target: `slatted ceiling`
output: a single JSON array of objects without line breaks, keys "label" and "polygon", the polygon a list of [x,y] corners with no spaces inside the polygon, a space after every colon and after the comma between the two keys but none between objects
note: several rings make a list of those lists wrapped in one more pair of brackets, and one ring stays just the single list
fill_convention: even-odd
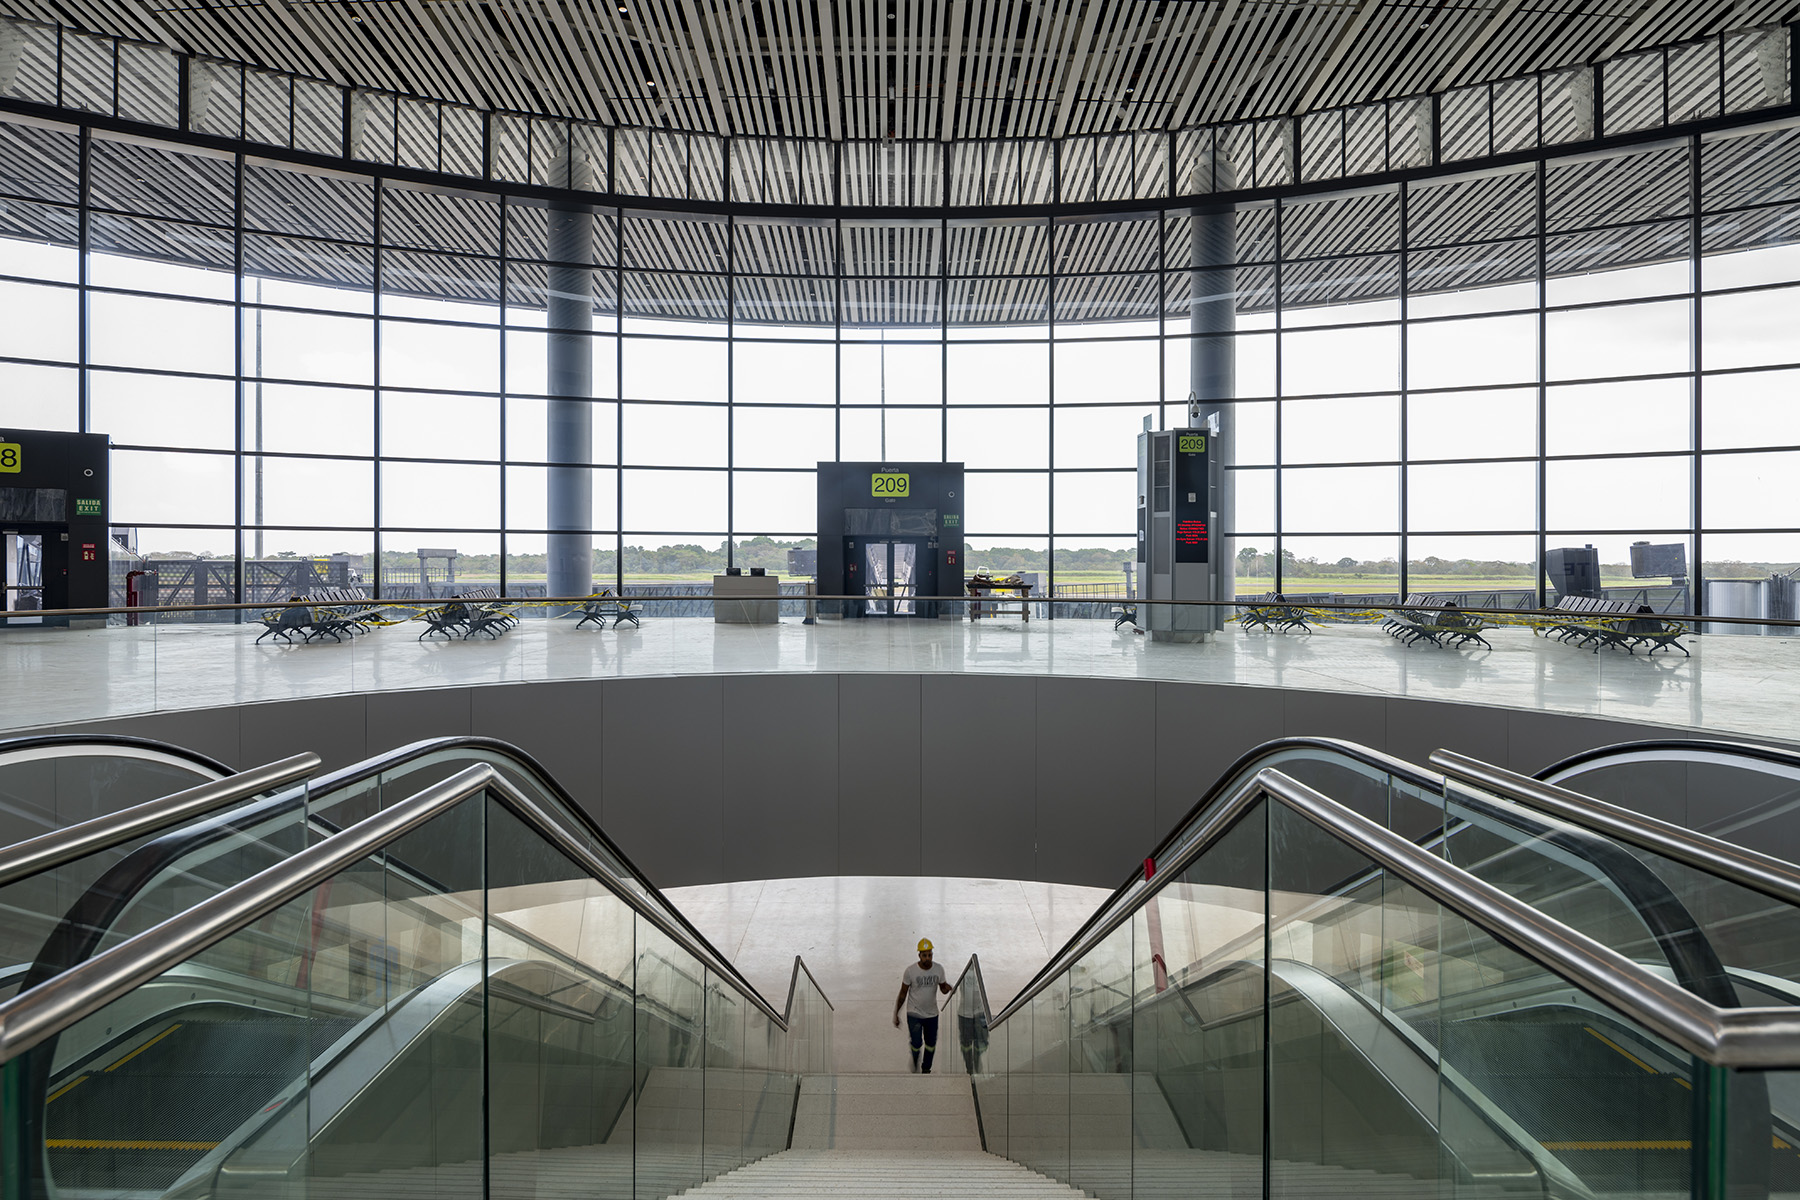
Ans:
[{"label": "slatted ceiling", "polygon": [[779,273],[829,277],[835,274],[834,230],[829,223],[813,224],[740,222],[736,224],[733,248],[733,270],[740,274],[758,274]]}]

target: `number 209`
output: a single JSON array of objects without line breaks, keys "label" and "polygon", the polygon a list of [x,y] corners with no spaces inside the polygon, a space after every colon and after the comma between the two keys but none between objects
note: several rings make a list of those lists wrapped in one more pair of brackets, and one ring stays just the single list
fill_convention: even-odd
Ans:
[{"label": "number 209", "polygon": [[877,473],[872,476],[872,496],[879,497],[903,498],[909,496],[910,484],[910,475],[903,473]]}]

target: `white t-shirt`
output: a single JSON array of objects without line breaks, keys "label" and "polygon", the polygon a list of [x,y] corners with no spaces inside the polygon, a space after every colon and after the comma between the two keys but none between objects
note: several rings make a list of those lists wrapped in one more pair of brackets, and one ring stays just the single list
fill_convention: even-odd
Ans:
[{"label": "white t-shirt", "polygon": [[937,1017],[939,1013],[938,996],[938,985],[945,981],[945,971],[941,963],[934,962],[929,970],[922,970],[916,962],[908,964],[903,974],[903,981],[908,990],[907,1009],[909,1014],[927,1018]]}]

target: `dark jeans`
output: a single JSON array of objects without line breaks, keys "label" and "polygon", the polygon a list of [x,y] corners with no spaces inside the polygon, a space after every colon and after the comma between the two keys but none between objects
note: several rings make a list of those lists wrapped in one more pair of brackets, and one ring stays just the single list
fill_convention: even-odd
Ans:
[{"label": "dark jeans", "polygon": [[[908,1012],[907,1023],[914,1068],[928,1074],[931,1070],[935,1053],[940,1017],[925,1018]],[[923,1043],[923,1057],[921,1062],[921,1047]]]}]

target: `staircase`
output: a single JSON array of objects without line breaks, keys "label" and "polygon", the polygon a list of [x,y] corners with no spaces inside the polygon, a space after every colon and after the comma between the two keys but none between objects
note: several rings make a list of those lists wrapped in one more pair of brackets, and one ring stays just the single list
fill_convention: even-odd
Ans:
[{"label": "staircase", "polygon": [[902,1153],[891,1150],[795,1150],[774,1154],[688,1191],[685,1195],[710,1200],[837,1200],[841,1198],[892,1197],[897,1200],[946,1200],[968,1197],[972,1200],[1078,1200],[1084,1193],[1001,1158],[977,1150]]},{"label": "staircase", "polygon": [[795,1150],[848,1150],[886,1153],[891,1157],[912,1153],[915,1164],[941,1153],[981,1152],[982,1146],[970,1083],[966,1075],[840,1074],[803,1078],[790,1146]]}]

